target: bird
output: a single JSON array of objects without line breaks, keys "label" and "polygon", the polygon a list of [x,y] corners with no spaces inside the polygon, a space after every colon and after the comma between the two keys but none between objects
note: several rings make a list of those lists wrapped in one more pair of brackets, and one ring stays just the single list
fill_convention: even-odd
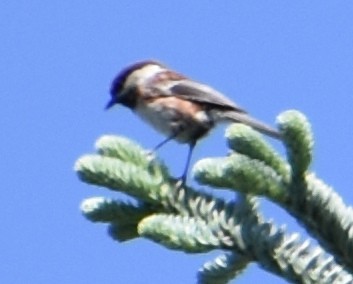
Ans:
[{"label": "bird", "polygon": [[209,86],[191,79],[173,70],[156,60],[142,60],[129,65],[120,71],[111,83],[110,94],[111,98],[104,109],[109,109],[118,104],[122,105],[130,109],[159,132],[167,137],[153,148],[153,152],[156,151],[168,142],[172,140],[189,145],[185,166],[181,176],[178,180],[179,185],[185,185],[193,150],[198,141],[204,137],[220,122],[233,122],[245,124],[262,133],[276,139],[281,139],[281,134],[274,128],[252,117],[244,110],[220,92]]}]

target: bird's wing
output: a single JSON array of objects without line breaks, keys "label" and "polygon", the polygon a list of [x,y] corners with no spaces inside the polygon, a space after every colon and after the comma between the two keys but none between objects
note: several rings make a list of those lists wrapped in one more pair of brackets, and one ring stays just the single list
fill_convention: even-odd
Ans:
[{"label": "bird's wing", "polygon": [[223,108],[230,110],[234,110],[243,113],[247,112],[244,110],[222,94],[214,89],[206,85],[189,80],[180,81],[170,88],[171,92],[170,95],[175,95],[180,97],[184,99],[206,104],[215,106]]}]

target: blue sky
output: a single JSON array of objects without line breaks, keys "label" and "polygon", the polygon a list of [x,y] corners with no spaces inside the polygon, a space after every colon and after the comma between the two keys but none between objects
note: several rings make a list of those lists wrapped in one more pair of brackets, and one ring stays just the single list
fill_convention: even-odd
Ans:
[{"label": "blue sky", "polygon": [[[312,123],[315,136],[315,154],[312,169],[324,180],[334,187],[348,204],[352,204],[353,132],[352,108],[353,104],[353,1],[347,1],[136,1],[125,0],[115,1],[0,1],[0,100],[1,110],[0,127],[2,134],[0,141],[1,204],[0,280],[4,283],[194,283],[197,269],[205,262],[215,257],[216,253],[190,255],[165,249],[147,240],[139,239],[123,244],[116,243],[107,236],[105,225],[91,224],[80,215],[79,204],[83,199],[94,196],[117,196],[110,192],[81,183],[73,171],[73,163],[83,154],[92,152],[95,139],[104,134],[120,134],[136,140],[147,148],[151,148],[163,138],[127,110],[117,108],[109,112],[103,111],[111,80],[122,67],[136,60],[151,58],[157,59],[197,80],[210,84],[227,95],[258,118],[272,124],[279,113],[288,109],[297,109],[303,112]],[[223,155],[227,152],[221,127],[215,131],[196,148],[193,162],[203,157]],[[171,143],[158,152],[176,175],[182,170],[187,147]],[[286,283],[261,269],[254,264],[239,279],[238,283]],[[283,212],[266,203],[263,210],[279,224],[288,223],[290,232],[302,230]],[[283,152],[283,147],[274,141],[277,150]]]}]

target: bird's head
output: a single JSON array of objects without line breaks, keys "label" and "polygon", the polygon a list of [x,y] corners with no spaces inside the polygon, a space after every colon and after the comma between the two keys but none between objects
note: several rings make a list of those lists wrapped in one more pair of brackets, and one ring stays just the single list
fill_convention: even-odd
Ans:
[{"label": "bird's head", "polygon": [[117,104],[122,104],[127,107],[132,108],[135,106],[137,93],[140,87],[157,74],[165,70],[167,68],[162,64],[153,60],[145,60],[130,65],[126,67],[121,71],[120,71],[112,82],[110,90],[111,99],[108,103],[105,108],[108,109],[112,107]]}]

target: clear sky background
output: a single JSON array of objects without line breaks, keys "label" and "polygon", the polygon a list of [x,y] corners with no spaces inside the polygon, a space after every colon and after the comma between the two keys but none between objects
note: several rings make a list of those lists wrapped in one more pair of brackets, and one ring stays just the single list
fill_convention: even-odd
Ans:
[{"label": "clear sky background", "polygon": [[[0,196],[2,203],[0,207],[0,283],[7,283],[194,283],[197,270],[203,263],[214,258],[218,252],[193,255],[168,250],[147,240],[137,239],[121,245],[108,237],[105,225],[89,223],[80,213],[79,205],[83,199],[94,196],[119,196],[114,193],[81,183],[73,171],[74,161],[83,154],[93,152],[95,140],[103,134],[120,134],[136,140],[147,148],[152,148],[163,138],[126,109],[120,107],[106,113],[103,109],[109,98],[108,92],[111,80],[122,67],[137,60],[151,58],[158,59],[179,71],[217,88],[258,118],[272,125],[279,113],[288,109],[299,109],[311,120],[315,136],[315,154],[312,169],[325,181],[335,187],[347,203],[352,204],[353,166],[353,1],[161,1],[73,1],[5,0],[0,2],[0,128],[1,132],[0,147]],[[196,148],[193,162],[204,157],[222,155],[227,152],[221,127]],[[171,143],[158,152],[176,175],[181,174],[187,147]],[[238,283],[286,283],[280,279],[260,269],[254,263],[239,279]],[[266,203],[264,209],[267,217],[273,217],[278,224],[289,223],[289,232],[301,231],[292,218]],[[280,143],[271,141],[281,153],[283,149]]]}]

